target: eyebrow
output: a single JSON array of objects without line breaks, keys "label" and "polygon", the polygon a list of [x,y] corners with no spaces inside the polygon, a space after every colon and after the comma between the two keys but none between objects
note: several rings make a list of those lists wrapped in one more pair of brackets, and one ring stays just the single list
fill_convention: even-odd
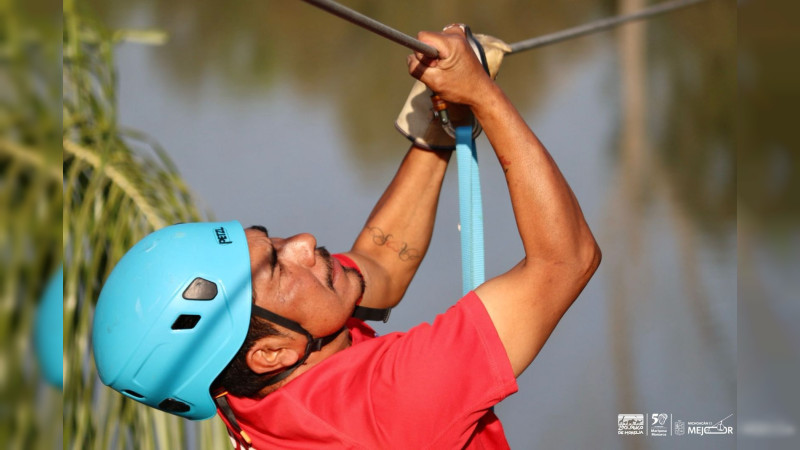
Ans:
[{"label": "eyebrow", "polygon": [[263,232],[268,238],[269,236],[269,234],[267,228],[262,225],[251,225],[251,226],[247,228],[250,229],[257,230]]}]

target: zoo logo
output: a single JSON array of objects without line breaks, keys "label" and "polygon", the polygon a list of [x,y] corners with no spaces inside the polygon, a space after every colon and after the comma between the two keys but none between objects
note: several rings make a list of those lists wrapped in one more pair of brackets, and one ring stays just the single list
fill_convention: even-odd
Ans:
[{"label": "zoo logo", "polygon": [[644,435],[644,414],[618,414],[618,435]]}]

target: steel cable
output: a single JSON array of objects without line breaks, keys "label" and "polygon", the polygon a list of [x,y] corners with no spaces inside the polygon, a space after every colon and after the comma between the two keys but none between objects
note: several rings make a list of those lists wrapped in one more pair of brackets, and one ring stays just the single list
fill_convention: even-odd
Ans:
[{"label": "steel cable", "polygon": [[[511,50],[509,54],[513,54],[601,31],[629,22],[648,18],[694,5],[709,0],[672,0],[655,5],[634,13],[596,20],[579,26],[510,44]],[[302,0],[304,1],[348,21],[431,58],[438,58],[438,52],[435,48],[391,27],[331,0]]]},{"label": "steel cable", "polygon": [[601,31],[632,21],[648,18],[703,2],[708,0],[677,0],[666,2],[643,9],[634,13],[619,16],[596,20],[583,25],[510,44],[511,50],[508,54],[513,54],[532,49],[556,43],[566,40]]}]

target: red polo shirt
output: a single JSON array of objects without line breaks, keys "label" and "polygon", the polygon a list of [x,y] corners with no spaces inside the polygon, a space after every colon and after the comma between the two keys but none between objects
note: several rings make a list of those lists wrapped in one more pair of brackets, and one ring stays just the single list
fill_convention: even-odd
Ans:
[{"label": "red polo shirt", "polygon": [[501,424],[489,408],[517,390],[515,377],[499,337],[482,303],[472,291],[445,313],[437,317],[432,325],[422,324],[406,332],[377,337],[371,328],[359,320],[351,319],[347,323],[352,339],[352,346],[328,358],[262,399],[229,397],[229,402],[241,426],[251,438],[255,449],[350,449],[411,449],[508,448]]}]

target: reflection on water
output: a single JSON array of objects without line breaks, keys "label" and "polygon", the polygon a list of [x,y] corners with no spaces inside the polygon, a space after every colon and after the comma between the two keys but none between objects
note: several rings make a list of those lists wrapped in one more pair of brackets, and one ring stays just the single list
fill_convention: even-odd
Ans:
[{"label": "reflection on water", "polygon": [[[671,413],[675,419],[717,421],[736,410],[736,192],[733,135],[735,92],[735,3],[714,1],[654,21],[508,57],[498,80],[551,151],[573,187],[604,252],[604,264],[528,372],[520,378],[520,392],[497,408],[513,448],[681,448],[687,441],[617,438],[614,425],[618,413]],[[348,246],[408,145],[391,126],[412,82],[404,70],[407,50],[299,2],[270,1],[217,3],[95,0],[96,7],[113,27],[160,27],[172,36],[168,44],[157,49],[125,45],[119,50],[121,122],[151,134],[168,149],[189,183],[220,219],[239,219],[246,223],[266,223],[275,235],[310,231],[333,250]],[[524,2],[510,0],[415,2],[350,1],[346,4],[410,34],[456,21],[512,42],[617,13],[616,1]],[[432,248],[404,302],[381,333],[428,321],[456,300],[460,284],[454,172],[447,178]],[[502,272],[521,256],[502,175],[483,136],[480,140],[485,207],[488,276]],[[729,448],[732,441],[722,438],[706,441],[709,448]]]}]

